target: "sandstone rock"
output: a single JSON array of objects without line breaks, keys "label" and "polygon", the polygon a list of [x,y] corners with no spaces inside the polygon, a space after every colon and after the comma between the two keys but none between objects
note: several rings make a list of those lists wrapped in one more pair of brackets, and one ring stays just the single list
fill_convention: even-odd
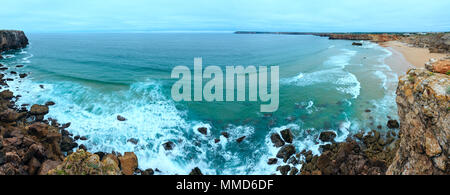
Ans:
[{"label": "sandstone rock", "polygon": [[49,111],[49,110],[48,106],[35,104],[33,105],[32,106],[30,110],[30,114],[35,115],[46,115]]},{"label": "sandstone rock", "polygon": [[290,129],[286,129],[284,130],[283,130],[280,132],[282,137],[283,138],[285,142],[290,143],[294,142],[293,141],[293,135]]},{"label": "sandstone rock", "polygon": [[284,145],[285,143],[281,138],[279,134],[277,133],[273,133],[271,136],[271,140],[275,147],[280,147]]},{"label": "sandstone rock", "polygon": [[138,166],[138,160],[136,155],[132,152],[125,152],[123,156],[119,157],[120,164],[123,174],[128,175],[133,175],[134,172]]},{"label": "sandstone rock", "polygon": [[335,137],[336,137],[336,133],[332,131],[324,131],[323,133],[322,131],[319,137],[320,140],[324,142],[327,142],[334,141]]}]

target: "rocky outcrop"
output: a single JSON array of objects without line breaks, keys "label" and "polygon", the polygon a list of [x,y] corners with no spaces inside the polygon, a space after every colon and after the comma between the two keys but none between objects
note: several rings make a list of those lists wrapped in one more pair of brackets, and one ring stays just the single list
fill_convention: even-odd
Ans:
[{"label": "rocky outcrop", "polygon": [[386,174],[450,174],[448,160],[450,149],[450,145],[448,141],[450,137],[450,76],[444,74],[434,73],[428,71],[424,69],[410,69],[407,74],[399,79],[399,85],[397,91],[397,99],[398,111],[401,123],[400,128],[400,146],[394,159]]},{"label": "rocky outcrop", "polygon": [[29,44],[28,41],[27,37],[23,31],[7,30],[0,30],[0,53],[9,50],[19,49],[24,48]]},{"label": "rocky outcrop", "polygon": [[412,45],[416,47],[427,48],[429,49],[431,53],[450,53],[450,33],[430,33],[426,34],[417,34],[406,37],[400,41],[405,42]]},{"label": "rocky outcrop", "polygon": [[429,59],[431,60],[425,64],[425,68],[430,71],[432,72],[445,74],[450,75],[450,58],[446,58],[438,60],[433,59]]}]

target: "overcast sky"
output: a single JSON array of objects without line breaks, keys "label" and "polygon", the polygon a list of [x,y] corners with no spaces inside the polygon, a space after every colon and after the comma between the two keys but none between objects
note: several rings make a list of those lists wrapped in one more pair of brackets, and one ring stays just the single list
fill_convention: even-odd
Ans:
[{"label": "overcast sky", "polygon": [[323,0],[79,0],[73,1],[51,0],[2,0],[0,8],[0,29],[19,29],[32,32],[86,31],[93,32],[154,31],[234,31],[239,30],[272,31],[334,32],[366,31],[450,31],[450,0]]}]

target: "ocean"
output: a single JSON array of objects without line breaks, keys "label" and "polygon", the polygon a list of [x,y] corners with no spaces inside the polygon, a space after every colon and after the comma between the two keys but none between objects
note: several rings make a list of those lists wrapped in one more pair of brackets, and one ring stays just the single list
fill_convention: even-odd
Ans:
[{"label": "ocean", "polygon": [[[140,169],[155,168],[161,170],[156,174],[187,174],[195,167],[199,167],[204,174],[273,174],[283,162],[278,161],[277,165],[268,165],[267,160],[276,156],[277,150],[270,141],[270,134],[290,127],[294,135],[294,144],[298,152],[304,149],[312,150],[314,154],[320,154],[319,146],[325,144],[318,139],[319,132],[331,130],[336,132],[338,141],[344,141],[349,135],[362,131],[367,132],[382,124],[382,131],[388,131],[386,124],[389,118],[398,119],[395,101],[395,93],[398,77],[383,61],[393,53],[373,43],[364,42],[362,47],[352,46],[352,41],[336,40],[316,36],[235,34],[227,33],[29,33],[28,37],[30,41],[29,47],[18,52],[3,54],[6,59],[2,63],[12,70],[29,73],[28,77],[21,79],[12,74],[7,74],[5,78],[16,78],[8,83],[12,92],[23,95],[16,104],[43,104],[48,101],[53,101],[57,104],[50,107],[50,113],[45,117],[58,119],[59,123],[72,122],[68,130],[75,135],[87,136],[87,140],[77,142],[86,146],[90,152],[134,152],[138,157]],[[279,108],[277,112],[266,114],[260,112],[260,102],[174,102],[171,97],[171,87],[177,80],[170,77],[172,68],[181,65],[193,68],[194,57],[203,57],[203,67],[213,65],[221,67],[230,66],[279,66],[280,74]],[[162,145],[169,140],[176,144],[173,150],[167,152]],[[196,130],[200,127],[208,127],[208,135],[203,135]],[[126,121],[117,121],[117,114],[126,117]],[[243,142],[237,144],[236,139],[246,135]],[[229,132],[230,138],[222,137],[221,132]],[[127,142],[132,138],[138,140],[137,144]],[[15,68],[21,63],[24,68]]]}]

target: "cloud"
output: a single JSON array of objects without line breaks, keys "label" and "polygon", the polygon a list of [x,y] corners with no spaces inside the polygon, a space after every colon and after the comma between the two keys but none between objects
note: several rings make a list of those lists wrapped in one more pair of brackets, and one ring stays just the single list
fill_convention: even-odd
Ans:
[{"label": "cloud", "polygon": [[149,0],[83,0],[71,1],[49,0],[16,0],[3,2],[0,8],[0,28],[7,29],[20,29],[28,31],[53,32],[60,31],[224,31],[247,30],[286,31],[449,31],[450,19],[450,1],[446,0],[425,1],[421,0],[380,0],[376,1],[362,0],[307,0],[217,0],[213,1],[207,0]]}]

